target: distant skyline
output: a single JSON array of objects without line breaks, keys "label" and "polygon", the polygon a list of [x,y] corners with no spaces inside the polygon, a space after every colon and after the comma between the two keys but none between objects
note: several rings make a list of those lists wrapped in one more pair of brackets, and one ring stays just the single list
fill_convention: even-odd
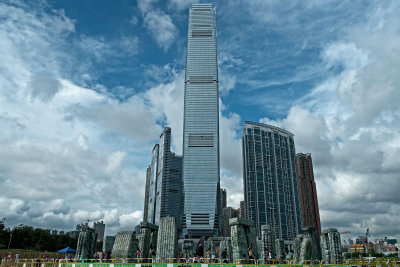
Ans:
[{"label": "distant skyline", "polygon": [[[21,223],[38,227],[69,230],[88,219],[93,221],[104,220],[106,234],[130,229],[142,219],[146,169],[151,160],[151,151],[164,127],[171,127],[173,133],[171,150],[182,156],[183,101],[188,11],[192,1],[174,0],[107,1],[49,0],[31,1],[5,1],[0,2],[0,92],[0,218],[7,217],[6,226],[12,226]],[[221,187],[227,189],[227,205],[237,208],[243,198],[241,134],[244,121],[256,121],[277,126],[293,133],[297,152],[312,154],[322,228],[335,227],[356,236],[370,229],[371,235],[400,237],[400,197],[398,193],[400,169],[400,69],[400,3],[396,1],[274,1],[254,0],[250,1],[216,0],[220,94],[220,135]]]}]

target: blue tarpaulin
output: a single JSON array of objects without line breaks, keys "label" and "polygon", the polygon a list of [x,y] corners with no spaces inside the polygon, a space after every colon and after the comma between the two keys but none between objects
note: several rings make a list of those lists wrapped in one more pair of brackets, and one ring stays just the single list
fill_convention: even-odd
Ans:
[{"label": "blue tarpaulin", "polygon": [[58,253],[73,253],[77,252],[73,249],[69,247],[67,247],[63,249],[58,251]]}]

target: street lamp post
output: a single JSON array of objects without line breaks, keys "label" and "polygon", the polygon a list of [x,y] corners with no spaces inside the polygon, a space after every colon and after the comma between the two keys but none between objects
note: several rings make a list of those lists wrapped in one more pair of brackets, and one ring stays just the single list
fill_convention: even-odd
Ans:
[{"label": "street lamp post", "polygon": [[[15,228],[14,226],[11,232],[9,241],[7,249],[7,252],[9,252],[10,246],[12,240],[13,234],[13,230],[14,232]],[[5,224],[4,222],[8,219],[6,218],[2,218],[1,222],[5,228]]]},{"label": "street lamp post", "polygon": [[9,241],[7,250],[9,250],[13,235],[13,230],[14,232],[15,227],[13,227],[12,232],[11,232]]}]

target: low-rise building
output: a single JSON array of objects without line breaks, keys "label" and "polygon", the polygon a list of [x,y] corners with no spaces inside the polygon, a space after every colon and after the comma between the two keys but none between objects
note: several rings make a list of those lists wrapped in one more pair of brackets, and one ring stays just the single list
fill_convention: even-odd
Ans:
[{"label": "low-rise building", "polygon": [[365,248],[364,244],[350,244],[350,247],[351,253],[365,253]]}]

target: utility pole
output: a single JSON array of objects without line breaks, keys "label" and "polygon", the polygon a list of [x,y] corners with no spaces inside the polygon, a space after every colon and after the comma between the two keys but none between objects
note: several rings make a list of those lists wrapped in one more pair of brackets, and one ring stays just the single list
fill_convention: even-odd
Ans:
[{"label": "utility pole", "polygon": [[[9,253],[10,245],[12,240],[13,234],[13,230],[14,232],[15,227],[13,227],[12,231],[11,231],[9,240],[7,249],[7,253]],[[5,227],[5,223],[4,222],[8,219],[6,218],[2,218],[1,223],[3,227]]]},{"label": "utility pole", "polygon": [[9,241],[7,250],[9,250],[11,242],[13,236],[13,232],[15,227],[14,227],[11,232]]}]

